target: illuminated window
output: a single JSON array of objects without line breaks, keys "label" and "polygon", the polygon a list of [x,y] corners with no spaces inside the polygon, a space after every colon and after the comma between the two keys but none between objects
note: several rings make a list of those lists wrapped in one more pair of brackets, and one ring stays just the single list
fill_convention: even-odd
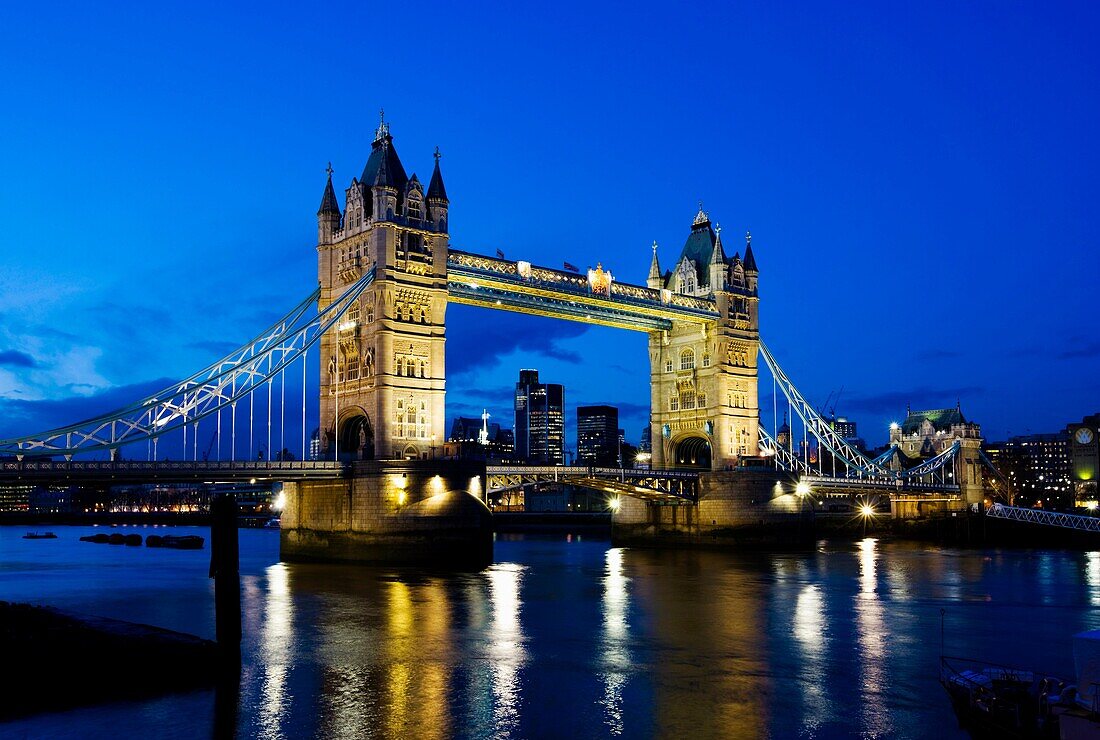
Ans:
[{"label": "illuminated window", "polygon": [[691,349],[684,349],[680,355],[680,370],[693,370],[695,367],[695,352]]}]

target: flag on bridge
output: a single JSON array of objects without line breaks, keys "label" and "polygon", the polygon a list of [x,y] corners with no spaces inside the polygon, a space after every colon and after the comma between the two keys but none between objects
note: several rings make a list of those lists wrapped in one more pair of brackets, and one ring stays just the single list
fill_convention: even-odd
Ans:
[{"label": "flag on bridge", "polygon": [[500,248],[496,249],[496,253],[497,257],[502,259],[505,258],[505,254]]},{"label": "flag on bridge", "polygon": [[568,262],[564,262],[564,270],[570,271],[578,273],[580,272],[578,267]]}]

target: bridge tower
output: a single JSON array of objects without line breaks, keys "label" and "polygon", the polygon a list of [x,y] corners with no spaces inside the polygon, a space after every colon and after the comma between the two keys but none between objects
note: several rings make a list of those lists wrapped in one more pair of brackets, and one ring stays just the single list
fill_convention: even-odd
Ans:
[{"label": "bridge tower", "polygon": [[320,426],[324,456],[345,459],[428,459],[444,441],[444,351],[447,296],[448,202],[436,149],[434,170],[426,193],[416,175],[407,176],[393,143],[388,124],[382,117],[362,174],[346,188],[345,206],[342,214],[333,188],[331,166],[318,215],[318,272],[321,289],[319,304],[322,310],[371,268],[376,269],[375,279],[336,327],[321,338]]},{"label": "bridge tower", "polygon": [[737,465],[741,457],[758,455],[758,371],[759,321],[758,272],[751,244],[751,235],[746,235],[745,256],[726,257],[720,227],[714,227],[701,205],[680,256],[673,269],[661,274],[655,245],[647,284],[650,288],[699,297],[714,297],[721,317],[700,329],[698,324],[675,322],[671,330],[650,333],[649,344],[651,364],[651,433],[654,467],[692,466],[720,470]]}]

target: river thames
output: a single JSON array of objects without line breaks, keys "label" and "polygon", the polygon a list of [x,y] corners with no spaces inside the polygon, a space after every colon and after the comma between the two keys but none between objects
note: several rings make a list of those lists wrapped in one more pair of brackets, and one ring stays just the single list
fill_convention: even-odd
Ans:
[{"label": "river thames", "polygon": [[[1072,676],[1071,634],[1100,626],[1100,552],[964,550],[875,540],[821,543],[815,552],[774,554],[623,549],[591,535],[499,536],[494,564],[480,573],[453,573],[391,568],[279,563],[277,531],[242,529],[243,669],[235,722],[239,736],[274,738],[331,737],[882,737],[963,737],[937,679],[941,609],[946,611],[946,652]],[[202,529],[60,527],[57,540],[22,540],[26,528],[0,527],[0,599],[46,604],[80,612],[152,624],[214,639],[213,590],[207,575],[209,553],[78,543],[78,536],[98,531],[208,535]],[[213,689],[22,718],[0,725],[4,737],[205,737],[217,734]]]}]

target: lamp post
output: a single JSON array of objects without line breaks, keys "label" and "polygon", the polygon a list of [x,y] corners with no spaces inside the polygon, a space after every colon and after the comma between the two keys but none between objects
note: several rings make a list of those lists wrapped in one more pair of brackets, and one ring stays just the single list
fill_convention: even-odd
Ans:
[{"label": "lamp post", "polygon": [[431,451],[431,459],[434,460],[435,458],[434,454],[436,438],[436,435],[433,433],[430,438],[431,443],[430,447]]}]

